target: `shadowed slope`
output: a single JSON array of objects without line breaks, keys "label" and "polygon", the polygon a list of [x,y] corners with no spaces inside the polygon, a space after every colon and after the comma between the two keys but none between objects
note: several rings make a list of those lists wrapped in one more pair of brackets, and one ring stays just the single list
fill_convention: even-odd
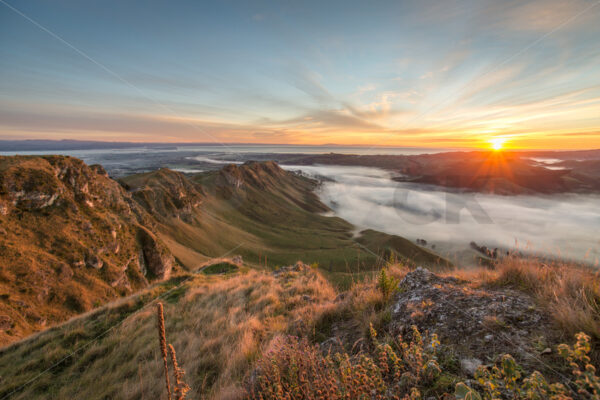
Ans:
[{"label": "shadowed slope", "polygon": [[[509,151],[493,152],[486,151],[456,152],[414,155],[354,155],[348,154],[286,155],[277,155],[277,160],[283,164],[288,163],[295,165],[311,165],[320,164],[376,167],[402,174],[397,181],[432,184],[450,188],[504,195],[533,194],[538,193],[548,194],[563,193],[600,193],[600,150],[595,150],[587,152],[513,152]],[[536,160],[536,157],[556,161],[552,166]]]}]

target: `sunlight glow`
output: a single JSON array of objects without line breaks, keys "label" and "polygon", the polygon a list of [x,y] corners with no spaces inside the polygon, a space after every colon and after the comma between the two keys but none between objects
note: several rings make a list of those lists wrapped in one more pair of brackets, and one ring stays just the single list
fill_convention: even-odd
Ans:
[{"label": "sunlight glow", "polygon": [[502,149],[506,141],[506,138],[496,137],[498,138],[494,138],[489,141],[491,147],[494,151],[498,151]]}]

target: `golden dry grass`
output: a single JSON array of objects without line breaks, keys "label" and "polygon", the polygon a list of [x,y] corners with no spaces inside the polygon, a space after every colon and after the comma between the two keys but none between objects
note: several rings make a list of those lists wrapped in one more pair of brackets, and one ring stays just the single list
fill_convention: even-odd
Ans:
[{"label": "golden dry grass", "polygon": [[[239,393],[239,383],[259,354],[264,343],[277,333],[292,329],[297,331],[306,330],[305,321],[310,321],[322,306],[335,298],[335,292],[329,284],[314,271],[286,272],[277,277],[254,271],[228,279],[221,279],[206,283],[190,290],[182,303],[178,305],[177,315],[169,316],[167,320],[174,319],[176,335],[173,344],[179,350],[181,366],[189,373],[194,370],[196,377],[201,376],[201,382],[189,382],[193,389],[190,397],[197,397],[198,391],[211,394],[216,398],[227,398]],[[184,315],[193,315],[195,318],[182,318],[178,315],[182,311]],[[194,349],[192,356],[186,349]]]},{"label": "golden dry grass", "polygon": [[[362,282],[355,282],[348,291],[338,294],[331,285],[316,269],[305,266],[276,274],[244,269],[229,275],[189,275],[192,279],[163,299],[166,339],[177,351],[177,365],[185,372],[185,381],[191,388],[187,398],[238,399],[245,396],[243,383],[255,370],[257,364],[279,338],[289,335],[307,339],[312,343],[337,338],[339,346],[335,348],[353,357],[370,352],[369,326],[384,334],[391,320],[390,304],[378,286],[377,275],[363,276]],[[96,340],[71,359],[61,364],[16,394],[12,398],[87,398],[154,399],[166,397],[163,357],[156,334],[156,313],[148,307],[131,316],[120,326]],[[597,329],[593,304],[589,300],[598,276],[588,271],[564,265],[551,267],[518,260],[507,260],[495,270],[479,270],[451,273],[469,279],[473,286],[488,287],[510,286],[534,294],[538,301],[553,312],[565,307],[555,318],[565,331],[565,341],[571,341],[566,333],[586,326]],[[26,375],[33,376],[96,335],[91,329],[105,317],[101,309],[84,318],[43,333],[0,354],[0,365],[12,363],[11,368],[0,368],[4,381],[0,383],[0,395],[6,392],[5,384]],[[400,279],[408,272],[407,268],[397,265],[388,268],[388,275]],[[122,311],[140,307],[133,303]],[[122,312],[113,306],[106,311]],[[453,382],[450,376],[445,388]],[[121,320],[116,313],[113,319]]]},{"label": "golden dry grass", "polygon": [[507,257],[496,264],[494,269],[457,270],[448,274],[471,281],[476,285],[493,288],[498,287],[511,287],[522,291],[533,296],[548,312],[566,337],[570,337],[581,330],[591,336],[594,341],[600,341],[600,273],[592,269],[563,262],[547,263],[531,258]]},{"label": "golden dry grass", "polygon": [[[329,283],[319,273],[308,267],[295,271],[284,272],[278,275],[252,270],[225,276],[199,274],[165,298],[164,313],[166,337],[176,350],[178,365],[186,372],[185,381],[191,388],[187,398],[211,398],[218,399],[239,398],[242,394],[242,380],[267,343],[277,334],[307,332],[315,315],[334,300],[337,294]],[[35,398],[39,397],[100,399],[105,398],[134,399],[151,399],[166,398],[163,356],[156,333],[156,312],[153,307],[147,307],[132,315],[120,326],[89,342],[96,334],[92,330],[105,319],[102,309],[89,317],[74,321],[43,333],[29,340],[24,346],[16,345],[0,353],[0,363],[12,363],[12,367],[1,368],[0,397],[15,389],[19,389],[11,398]],[[83,343],[89,343],[80,351],[41,376],[36,375],[70,353]],[[20,389],[21,383],[26,383],[29,377],[36,377],[34,381]]]}]

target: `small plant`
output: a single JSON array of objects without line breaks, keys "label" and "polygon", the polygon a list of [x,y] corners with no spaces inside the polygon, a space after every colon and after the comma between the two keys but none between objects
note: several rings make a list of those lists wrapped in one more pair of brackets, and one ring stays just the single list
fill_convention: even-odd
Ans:
[{"label": "small plant", "polygon": [[381,269],[379,274],[377,283],[377,287],[380,291],[385,301],[388,301],[394,293],[398,290],[399,280],[392,276],[388,275],[386,267]]},{"label": "small plant", "polygon": [[[157,316],[159,340],[159,346],[163,360],[167,393],[167,398],[171,400],[172,397],[169,373],[167,351],[167,345],[164,320],[163,304],[159,302],[157,305]],[[183,369],[180,368],[178,363],[175,350],[172,344],[168,344],[168,348],[173,366],[175,382],[174,393],[175,391],[176,400],[185,400],[186,393],[190,390],[190,387],[182,380],[185,373]]]},{"label": "small plant", "polygon": [[600,378],[596,374],[596,368],[591,364],[591,360],[588,354],[591,350],[590,337],[581,331],[576,336],[576,343],[571,347],[565,344],[558,345],[558,352],[565,360],[571,368],[572,373],[574,377],[574,382],[577,388],[579,394],[585,398],[596,399],[600,397]]},{"label": "small plant", "polygon": [[441,371],[436,358],[439,342],[434,334],[429,340],[425,340],[416,327],[413,327],[413,339],[408,343],[399,338],[389,343],[379,342],[375,329],[370,325],[369,334],[373,352],[362,352],[353,356],[345,352],[333,354],[324,354],[319,346],[309,344],[307,340],[291,336],[278,338],[270,351],[260,360],[248,383],[247,398],[267,400],[274,399],[388,399],[421,399],[421,389],[427,389],[439,376]]},{"label": "small plant", "polygon": [[464,384],[457,384],[455,396],[459,399],[466,399],[470,397],[460,397],[459,394],[469,396],[473,399],[494,399],[501,398],[503,393],[508,394],[514,399],[541,400],[546,399],[559,400],[568,399],[567,390],[562,384],[557,383],[553,384],[549,384],[540,372],[535,371],[529,376],[522,379],[522,371],[520,366],[516,362],[512,356],[505,354],[500,359],[499,363],[490,369],[484,367],[480,367],[474,376],[483,389],[484,394],[482,398],[473,388],[466,391]]},{"label": "small plant", "polygon": [[183,381],[183,377],[185,373],[179,366],[177,361],[176,354],[174,347],[170,344],[168,345],[174,370],[175,384],[174,391],[176,396],[176,400],[185,400],[186,393],[190,390],[190,387]]},{"label": "small plant", "polygon": [[394,265],[396,264],[398,260],[397,261],[397,256],[395,252],[391,251],[390,251],[387,263],[389,264],[387,265]]},{"label": "small plant", "polygon": [[159,302],[157,305],[157,318],[158,326],[159,342],[159,346],[161,353],[164,365],[164,369],[166,385],[168,399],[171,400],[171,395],[169,375],[168,368],[167,353],[166,336],[165,330],[163,308],[163,304]]},{"label": "small plant", "polygon": [[456,385],[455,392],[455,398],[458,400],[482,400],[482,399],[478,392],[473,389],[465,384],[461,382]]}]

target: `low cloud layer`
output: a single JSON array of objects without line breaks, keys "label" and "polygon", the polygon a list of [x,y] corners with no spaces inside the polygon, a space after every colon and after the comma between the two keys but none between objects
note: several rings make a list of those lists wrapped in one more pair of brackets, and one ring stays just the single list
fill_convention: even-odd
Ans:
[{"label": "low cloud layer", "polygon": [[472,241],[490,247],[500,246],[571,258],[596,263],[600,256],[600,212],[598,208],[600,197],[591,195],[533,196],[505,196],[451,193],[432,186],[393,182],[390,172],[372,168],[333,166],[286,166],[285,169],[300,170],[309,175],[326,178],[319,192],[321,199],[333,209],[337,215],[356,225],[358,229],[371,228],[413,239],[421,238],[442,247],[455,244],[464,249]]}]

